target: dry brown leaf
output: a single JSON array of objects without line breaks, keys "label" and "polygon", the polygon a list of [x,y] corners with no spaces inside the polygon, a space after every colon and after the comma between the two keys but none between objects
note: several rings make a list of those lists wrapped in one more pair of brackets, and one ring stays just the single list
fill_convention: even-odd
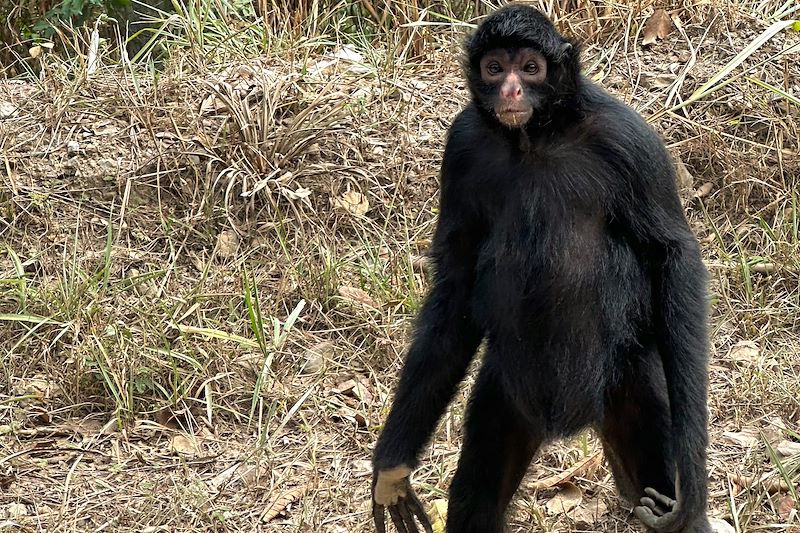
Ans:
[{"label": "dry brown leaf", "polygon": [[181,455],[195,455],[198,450],[196,443],[191,439],[181,434],[175,434],[170,441],[170,450],[174,453]]},{"label": "dry brown leaf", "polygon": [[655,44],[658,39],[663,39],[667,37],[671,31],[673,25],[672,20],[668,13],[663,9],[657,9],[645,22],[643,33],[642,45],[648,45]]},{"label": "dry brown leaf", "polygon": [[676,162],[677,182],[680,190],[684,190],[692,188],[694,183],[694,178],[686,166],[680,158],[676,158]]},{"label": "dry brown leaf", "polygon": [[787,457],[795,455],[800,455],[800,442],[796,442],[787,440],[781,440],[775,447],[776,452],[782,456]]},{"label": "dry brown leaf", "polygon": [[607,514],[608,508],[606,502],[601,498],[586,500],[573,511],[570,516],[578,527],[582,529],[590,529],[594,524],[598,522]]},{"label": "dry brown leaf", "polygon": [[712,183],[707,182],[698,188],[693,196],[695,198],[702,198],[706,196],[710,193],[713,188]]},{"label": "dry brown leaf", "polygon": [[737,533],[734,527],[726,521],[718,518],[709,517],[709,522],[714,533]]},{"label": "dry brown leaf", "polygon": [[332,420],[349,422],[353,424],[357,427],[363,428],[367,426],[367,420],[363,414],[363,413],[349,407],[341,406],[332,416]]},{"label": "dry brown leaf", "polygon": [[369,383],[364,377],[358,377],[354,379],[349,379],[339,384],[331,390],[331,393],[345,395],[367,402],[372,402],[373,397],[369,389]]},{"label": "dry brown leaf", "polygon": [[789,521],[793,514],[796,514],[795,505],[794,499],[792,495],[788,494],[781,498],[778,504],[777,508],[777,512],[780,518],[785,522],[789,522]]},{"label": "dry brown leaf", "polygon": [[443,499],[435,499],[431,505],[432,525],[434,533],[444,533],[447,514],[447,500]]},{"label": "dry brown leaf", "polygon": [[534,482],[529,485],[532,490],[544,490],[561,484],[574,477],[581,476],[593,470],[599,465],[602,460],[602,452],[598,451],[570,468],[560,473],[538,481]]},{"label": "dry brown leaf", "polygon": [[749,448],[760,444],[760,434],[757,428],[751,427],[743,427],[740,432],[723,432],[723,437],[742,446],[742,447]]},{"label": "dry brown leaf", "polygon": [[239,247],[239,235],[234,231],[229,229],[218,234],[217,239],[217,252],[220,257],[227,258],[235,257]]},{"label": "dry brown leaf", "polygon": [[335,346],[333,342],[327,341],[323,341],[307,349],[304,355],[306,361],[301,371],[306,374],[316,374],[324,370],[326,360],[330,359],[334,354],[335,350]]},{"label": "dry brown leaf", "polygon": [[304,487],[299,487],[284,493],[267,505],[261,516],[261,521],[265,522],[269,522],[279,515],[288,508],[288,506],[297,501],[301,498],[304,492]]},{"label": "dry brown leaf", "polygon": [[729,474],[728,476],[730,481],[743,489],[749,489],[759,484],[770,494],[789,492],[790,488],[784,480],[775,477],[771,474],[766,474],[759,479],[754,476],[744,476],[736,474]]},{"label": "dry brown leaf", "polygon": [[[26,505],[19,503],[12,503],[5,506],[5,513],[7,517],[14,518],[19,518],[28,516],[30,513]],[[11,528],[7,529],[11,531]],[[7,528],[3,528],[4,530]]]},{"label": "dry brown leaf", "polygon": [[345,299],[357,303],[361,304],[378,310],[378,305],[372,298],[372,297],[363,290],[355,287],[345,286],[341,286],[338,290],[340,296]]},{"label": "dry brown leaf", "polygon": [[565,482],[559,485],[560,489],[559,492],[545,504],[545,509],[548,514],[566,513],[578,506],[582,499],[582,492],[576,485],[570,482]]},{"label": "dry brown leaf", "polygon": [[355,191],[347,191],[340,197],[331,199],[332,203],[335,208],[342,209],[358,216],[363,216],[369,211],[369,203],[367,197],[359,192]]},{"label": "dry brown leaf", "polygon": [[356,376],[356,378],[347,380],[339,384],[331,390],[331,393],[345,395],[360,400],[365,403],[370,404],[374,398],[369,389],[369,381],[365,378],[361,376]]},{"label": "dry brown leaf", "polygon": [[759,263],[750,267],[750,271],[762,274],[770,274],[776,271],[776,264],[769,262],[764,262],[763,263]]},{"label": "dry brown leaf", "polygon": [[737,362],[756,363],[760,360],[761,350],[755,342],[747,340],[744,340],[739,342],[731,348],[728,354],[728,358]]}]

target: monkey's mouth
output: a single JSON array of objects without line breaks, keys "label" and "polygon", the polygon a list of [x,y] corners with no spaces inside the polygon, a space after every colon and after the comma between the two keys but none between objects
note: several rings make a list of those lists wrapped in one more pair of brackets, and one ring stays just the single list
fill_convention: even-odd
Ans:
[{"label": "monkey's mouth", "polygon": [[533,114],[531,109],[522,109],[506,108],[496,112],[499,121],[508,127],[516,128],[521,126],[528,122],[532,115]]}]

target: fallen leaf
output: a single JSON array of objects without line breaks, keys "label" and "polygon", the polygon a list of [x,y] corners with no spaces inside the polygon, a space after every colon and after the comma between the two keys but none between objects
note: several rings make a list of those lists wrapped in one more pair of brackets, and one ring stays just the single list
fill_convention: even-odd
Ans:
[{"label": "fallen leaf", "polygon": [[643,38],[642,45],[650,45],[656,43],[658,39],[663,39],[667,37],[671,31],[673,24],[671,18],[664,9],[657,9],[645,22],[643,33]]},{"label": "fallen leaf", "polygon": [[726,521],[718,518],[709,518],[709,522],[714,533],[736,533],[735,528]]},{"label": "fallen leaf", "polygon": [[751,266],[750,269],[753,272],[764,274],[769,274],[773,273],[776,269],[776,264],[769,262],[762,262]]},{"label": "fallen leaf", "polygon": [[582,499],[582,492],[577,486],[570,482],[565,482],[559,485],[560,489],[559,492],[545,504],[545,508],[548,514],[566,513],[578,506]]},{"label": "fallen leaf", "polygon": [[335,394],[339,394],[349,396],[357,399],[369,404],[374,400],[373,396],[369,390],[369,382],[364,377],[358,377],[355,379],[349,379],[341,383],[332,389],[331,392]]},{"label": "fallen leaf", "polygon": [[745,427],[739,432],[723,432],[723,437],[731,441],[736,443],[745,448],[748,448],[756,446],[760,444],[760,435],[758,429],[753,427]]},{"label": "fallen leaf", "polygon": [[781,440],[775,447],[776,452],[782,456],[787,457],[795,455],[800,455],[800,442],[796,442],[787,440]]},{"label": "fallen leaf", "polygon": [[379,308],[378,304],[374,301],[370,295],[363,290],[355,287],[345,286],[341,286],[338,290],[340,296],[343,298],[352,302],[361,304],[375,309]]},{"label": "fallen leaf", "polygon": [[334,355],[335,347],[334,343],[327,341],[323,341],[307,349],[305,353],[304,352],[305,363],[302,368],[301,372],[305,374],[316,374],[325,369],[325,361]]},{"label": "fallen leaf", "polygon": [[431,505],[432,525],[434,533],[444,533],[447,514],[447,500],[443,499],[435,499]]},{"label": "fallen leaf", "polygon": [[783,496],[778,504],[777,508],[777,512],[779,516],[783,521],[788,523],[793,514],[796,514],[795,505],[794,499],[792,495],[788,494]]},{"label": "fallen leaf", "polygon": [[742,340],[732,347],[728,353],[728,358],[736,362],[756,363],[760,360],[761,350],[755,342],[747,340]]},{"label": "fallen leaf", "polygon": [[675,75],[671,74],[662,74],[655,77],[652,81],[652,86],[655,88],[666,88],[671,86],[675,81],[677,79]]},{"label": "fallen leaf", "polygon": [[354,389],[356,385],[356,381],[353,379],[349,379],[340,383],[335,387],[330,390],[334,394],[348,394]]},{"label": "fallen leaf", "polygon": [[269,522],[287,509],[288,506],[300,499],[304,492],[304,487],[299,487],[284,493],[267,505],[260,518],[264,522]]},{"label": "fallen leaf", "polygon": [[683,190],[692,188],[695,179],[681,159],[676,159],[676,165],[677,181],[679,189]]},{"label": "fallen leaf", "polygon": [[312,191],[306,188],[298,186],[295,190],[290,189],[285,187],[281,189],[281,193],[286,197],[291,200],[304,200],[311,196]]},{"label": "fallen leaf", "polygon": [[233,230],[228,229],[218,234],[217,239],[217,252],[221,258],[231,258],[235,256],[239,247],[239,235]]},{"label": "fallen leaf", "polygon": [[181,434],[175,434],[170,441],[170,450],[179,455],[189,455],[191,456],[196,454],[198,450],[196,444],[192,442],[192,440]]},{"label": "fallen leaf", "polygon": [[528,485],[532,490],[544,490],[561,484],[574,477],[581,476],[599,466],[602,459],[602,452],[598,451],[570,468],[560,473],[532,483]]},{"label": "fallen leaf", "polygon": [[744,476],[736,474],[729,474],[728,477],[731,482],[743,489],[753,488],[754,485],[760,485],[770,494],[789,492],[790,488],[784,480],[774,477],[772,474],[768,473],[758,479],[754,476]]},{"label": "fallen leaf", "polygon": [[697,189],[693,196],[695,198],[702,198],[706,196],[710,193],[713,188],[713,186],[710,182],[706,182],[701,186]]},{"label": "fallen leaf", "polygon": [[367,426],[367,420],[362,413],[346,406],[342,406],[331,416],[333,420],[349,422],[353,424],[357,427],[363,428]]},{"label": "fallen leaf", "polygon": [[572,512],[570,516],[578,527],[582,529],[590,529],[595,523],[599,522],[601,518],[607,514],[608,508],[606,503],[602,498],[598,498],[585,501]]},{"label": "fallen leaf", "polygon": [[359,192],[355,191],[347,191],[342,196],[331,200],[334,207],[340,209],[347,211],[357,216],[363,216],[369,211],[369,203],[367,197]]}]

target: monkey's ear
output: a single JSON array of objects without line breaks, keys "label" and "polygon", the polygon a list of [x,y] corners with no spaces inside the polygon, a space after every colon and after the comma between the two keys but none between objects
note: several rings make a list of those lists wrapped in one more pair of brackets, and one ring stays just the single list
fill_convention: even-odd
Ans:
[{"label": "monkey's ear", "polygon": [[575,55],[576,47],[570,42],[563,42],[559,47],[557,54],[557,62],[562,63],[568,62]]}]

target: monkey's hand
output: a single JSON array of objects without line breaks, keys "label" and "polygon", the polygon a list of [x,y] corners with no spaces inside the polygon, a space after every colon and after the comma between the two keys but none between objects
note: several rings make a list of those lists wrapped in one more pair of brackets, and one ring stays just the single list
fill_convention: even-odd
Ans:
[{"label": "monkey's hand", "polygon": [[647,528],[660,533],[669,533],[681,531],[696,531],[690,526],[696,517],[679,506],[681,505],[671,498],[662,494],[654,489],[649,487],[645,489],[646,496],[640,499],[641,506],[635,507],[634,512]]},{"label": "monkey's hand", "polygon": [[405,465],[392,468],[376,470],[373,475],[372,495],[373,499],[373,519],[378,533],[386,533],[386,521],[385,512],[387,507],[395,527],[399,533],[420,533],[414,518],[419,521],[426,533],[433,533],[432,525],[410,483],[410,477],[411,469]]}]

